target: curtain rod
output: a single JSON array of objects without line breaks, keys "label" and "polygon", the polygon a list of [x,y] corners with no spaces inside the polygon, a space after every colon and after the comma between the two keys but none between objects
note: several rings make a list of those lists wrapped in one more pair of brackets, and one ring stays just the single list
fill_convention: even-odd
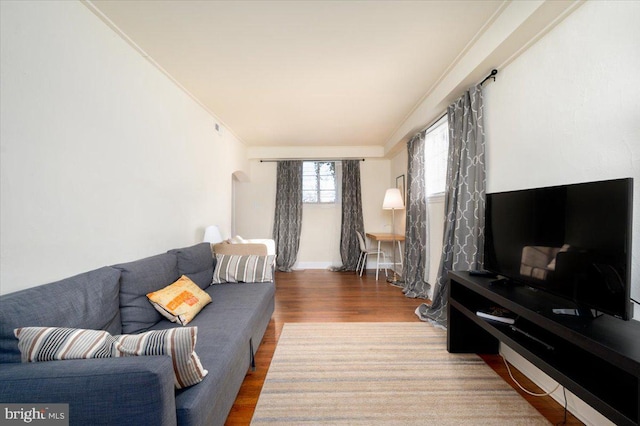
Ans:
[{"label": "curtain rod", "polygon": [[[420,133],[428,129],[440,120],[445,116],[447,115],[447,112],[445,108],[445,112],[436,119],[431,122],[426,126],[423,128],[418,132],[416,134]],[[492,79],[495,81],[495,75],[497,75],[498,71],[497,69],[493,69],[490,73],[480,84],[482,86],[487,80]]]},{"label": "curtain rod", "polygon": [[426,126],[423,128],[418,132],[415,134],[418,134],[427,130],[434,125],[444,117],[447,116],[447,112],[445,108],[445,112],[437,118],[431,122]]},{"label": "curtain rod", "polygon": [[307,161],[312,162],[310,161],[319,162],[330,162],[334,161],[353,160],[363,161],[364,163],[365,159],[363,158],[350,158],[328,159],[318,159],[294,158],[290,158],[288,159],[266,159],[268,160],[262,159],[260,161],[261,163],[266,162],[293,161]]},{"label": "curtain rod", "polygon": [[498,72],[498,70],[497,69],[493,69],[490,73],[480,84],[481,86],[488,80],[492,78],[495,83],[496,78],[495,77],[495,76]]}]

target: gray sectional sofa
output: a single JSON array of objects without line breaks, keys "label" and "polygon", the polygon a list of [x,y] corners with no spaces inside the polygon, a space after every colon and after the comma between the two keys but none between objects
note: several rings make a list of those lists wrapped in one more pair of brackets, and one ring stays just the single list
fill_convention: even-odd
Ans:
[{"label": "gray sectional sofa", "polygon": [[[105,267],[56,282],[0,296],[0,403],[68,403],[70,425],[217,425],[224,424],[274,310],[274,282],[210,285],[215,263],[209,243],[203,243],[128,263]],[[148,356],[22,363],[14,328],[29,326],[49,326],[105,330],[112,334],[129,334],[180,326],[163,318],[147,300],[146,294],[171,284],[184,273],[210,295],[212,300],[187,326],[198,326],[196,352],[208,374],[202,382],[184,389],[175,390],[171,357],[165,356]]]}]

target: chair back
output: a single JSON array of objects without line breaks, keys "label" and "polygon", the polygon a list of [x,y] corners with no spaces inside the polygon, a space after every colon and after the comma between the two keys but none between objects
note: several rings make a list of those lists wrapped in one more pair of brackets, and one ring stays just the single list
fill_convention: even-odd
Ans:
[{"label": "chair back", "polygon": [[362,235],[359,231],[355,231],[357,235],[359,241],[360,249],[363,252],[367,250],[365,241]]}]

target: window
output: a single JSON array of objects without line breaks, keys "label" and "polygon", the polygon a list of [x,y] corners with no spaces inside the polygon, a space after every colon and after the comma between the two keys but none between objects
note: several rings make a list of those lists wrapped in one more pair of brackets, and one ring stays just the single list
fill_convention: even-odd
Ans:
[{"label": "window", "polygon": [[445,115],[428,129],[425,138],[425,184],[427,197],[444,194],[446,187],[447,162],[449,143],[449,132],[447,116]]},{"label": "window", "polygon": [[305,161],[303,164],[303,203],[319,204],[328,203],[336,203],[337,196],[336,183],[336,166],[335,162],[323,161]]}]

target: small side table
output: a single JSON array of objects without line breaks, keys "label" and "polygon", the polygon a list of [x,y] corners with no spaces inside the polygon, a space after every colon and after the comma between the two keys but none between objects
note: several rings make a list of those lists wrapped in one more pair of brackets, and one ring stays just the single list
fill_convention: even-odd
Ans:
[{"label": "small side table", "polygon": [[[404,241],[405,239],[404,235],[395,234],[387,233],[366,233],[367,237],[377,242],[378,253],[380,250],[381,242],[391,242],[396,241],[399,255],[400,265],[403,265],[401,245],[401,241]],[[379,254],[377,255],[376,272],[376,280],[378,280],[379,268]],[[393,264],[394,268],[397,265]],[[392,249],[395,250],[395,247]]]}]

